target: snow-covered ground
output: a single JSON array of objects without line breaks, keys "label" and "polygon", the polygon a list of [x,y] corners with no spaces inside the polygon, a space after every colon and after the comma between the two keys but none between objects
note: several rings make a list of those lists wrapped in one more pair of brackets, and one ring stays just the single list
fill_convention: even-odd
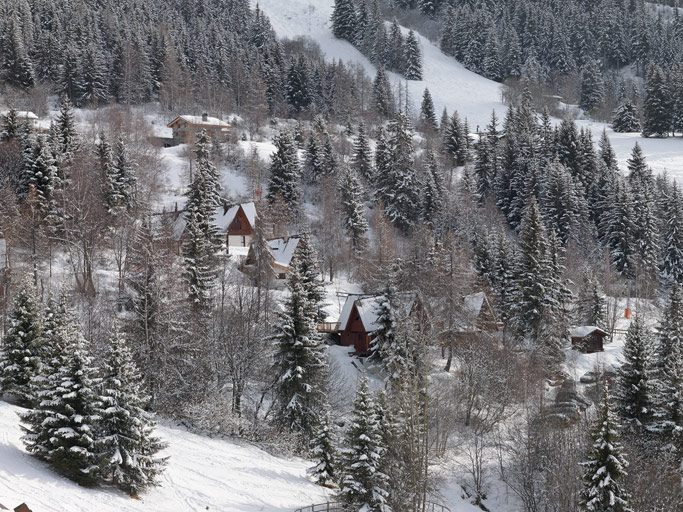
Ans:
[{"label": "snow-covered ground", "polygon": [[137,501],[114,489],[85,489],[55,474],[44,464],[25,453],[21,442],[18,416],[19,408],[0,401],[0,503],[10,509],[25,501],[34,512],[133,512],[137,511],[152,512],[208,511],[227,512],[288,512],[305,505],[327,501],[326,490],[309,482],[306,476],[307,461],[278,458],[247,444],[201,437],[176,427],[160,426],[157,434],[170,444],[164,454],[170,456],[167,470],[163,476],[161,486],[150,491]]}]

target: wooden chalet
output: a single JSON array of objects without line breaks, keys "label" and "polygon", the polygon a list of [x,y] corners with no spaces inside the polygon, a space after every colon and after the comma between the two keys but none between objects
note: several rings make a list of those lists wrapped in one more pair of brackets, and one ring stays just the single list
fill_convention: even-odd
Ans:
[{"label": "wooden chalet", "polygon": [[194,142],[198,132],[205,130],[210,137],[221,140],[225,139],[229,133],[230,124],[215,117],[211,117],[205,113],[200,116],[188,115],[178,115],[166,126],[172,129],[174,144],[190,144]]},{"label": "wooden chalet", "polygon": [[[300,239],[300,235],[291,235],[293,236],[269,239],[267,242],[272,256],[272,266],[276,279],[281,280],[286,279],[292,264],[297,256],[297,250],[299,246]],[[243,265],[243,269],[248,273],[256,263],[253,242],[250,247],[246,258]]]},{"label": "wooden chalet", "polygon": [[439,337],[442,345],[451,347],[471,342],[483,335],[492,335],[502,330],[503,326],[498,317],[485,292],[481,291],[463,297],[454,319],[448,324],[445,319],[437,328],[440,332]]},{"label": "wooden chalet", "polygon": [[[239,253],[239,249],[231,251],[231,249],[244,248],[245,250],[250,246],[253,239],[256,219],[257,216],[255,202],[244,203],[226,206],[220,206],[216,208],[213,218],[213,222],[220,235],[225,238],[224,241],[228,249],[228,253]],[[175,219],[172,223],[173,238],[177,241],[179,250],[184,240],[186,225],[186,220],[184,211],[175,212]],[[247,254],[244,251],[242,255]]]},{"label": "wooden chalet", "polygon": [[570,329],[570,337],[572,345],[574,349],[584,353],[592,353],[604,351],[604,341],[608,334],[606,331],[596,326],[579,326]]},{"label": "wooden chalet", "polygon": [[[356,354],[364,356],[370,353],[370,344],[380,326],[378,317],[380,304],[385,295],[352,294],[347,296],[336,329],[339,336],[339,341],[342,346],[354,346]],[[423,325],[426,318],[426,313],[418,292],[398,292],[395,297],[395,314],[398,321],[404,321],[410,318],[415,319],[418,323],[418,327]]]}]

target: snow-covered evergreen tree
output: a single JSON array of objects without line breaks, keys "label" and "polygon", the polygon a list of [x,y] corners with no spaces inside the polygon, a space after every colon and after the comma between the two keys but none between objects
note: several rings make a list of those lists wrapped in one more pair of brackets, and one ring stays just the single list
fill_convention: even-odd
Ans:
[{"label": "snow-covered evergreen tree", "polygon": [[633,426],[647,426],[651,421],[653,414],[653,394],[652,341],[650,332],[644,325],[640,318],[636,317],[629,327],[623,352],[623,362],[618,371],[617,387],[615,395],[617,402],[617,410],[624,421]]},{"label": "snow-covered evergreen tree", "polygon": [[104,185],[105,195],[105,199],[109,213],[116,215],[121,212],[128,209],[132,206],[136,180],[131,163],[129,159],[125,141],[122,137],[118,138],[112,152],[107,141],[103,138],[105,134],[100,134],[100,139],[98,149],[101,165],[103,168],[105,181]]},{"label": "snow-covered evergreen tree", "polygon": [[464,130],[464,126],[457,112],[454,112],[451,117],[449,123],[444,132],[443,145],[444,152],[449,156],[453,163],[457,166],[465,165],[467,158],[467,143],[466,139],[468,135]]},{"label": "snow-covered evergreen tree", "polygon": [[[413,153],[412,134],[407,117],[404,113],[398,113],[390,126],[390,137],[388,144],[390,158],[383,169],[377,164],[376,198],[383,206],[388,219],[395,225],[404,231],[410,230],[416,223],[419,213],[419,186],[414,167]],[[380,154],[379,147],[376,156]]]},{"label": "snow-covered evergreen tree", "polygon": [[28,452],[47,462],[58,472],[82,485],[96,485],[100,480],[97,452],[99,437],[98,412],[100,403],[96,385],[96,372],[82,335],[72,320],[59,328],[60,344],[63,349],[57,361],[52,366],[52,371],[45,379],[37,395],[36,404],[32,410],[21,416],[25,432],[23,439]]},{"label": "snow-covered evergreen tree", "polygon": [[658,66],[652,66],[648,72],[643,109],[643,129],[642,133],[644,137],[656,136],[659,137],[664,137],[668,135],[672,126],[672,120],[669,88],[663,72]]},{"label": "snow-covered evergreen tree", "polygon": [[390,115],[394,110],[394,101],[389,82],[384,69],[381,65],[378,69],[373,84],[373,90],[375,107],[378,114],[385,117]]},{"label": "snow-covered evergreen tree", "polygon": [[665,203],[665,213],[662,219],[664,226],[662,237],[663,251],[659,266],[661,278],[666,282],[674,282],[679,284],[683,284],[683,197],[676,182],[674,182],[670,194]]},{"label": "snow-covered evergreen tree", "polygon": [[327,372],[327,364],[324,348],[315,327],[316,312],[308,297],[296,259],[289,272],[288,285],[290,293],[282,311],[278,313],[278,320],[272,340],[274,344],[274,373],[276,377],[275,391],[274,420],[280,427],[302,435],[307,438],[311,437],[322,413],[326,395],[325,384]]},{"label": "snow-covered evergreen tree", "polygon": [[35,402],[36,398],[31,387],[31,382],[41,371],[45,342],[43,335],[42,316],[34,287],[27,284],[22,287],[15,298],[12,308],[9,314],[7,330],[0,346],[0,389],[5,395],[14,397],[21,405],[30,405]]},{"label": "snow-covered evergreen tree", "polygon": [[125,339],[120,332],[114,332],[109,341],[109,350],[100,373],[99,387],[100,391],[100,403],[98,424],[99,434],[96,448],[100,462],[101,475],[132,496],[136,496],[145,489],[157,484],[157,479],[165,464],[165,460],[155,456],[165,445],[153,435],[154,423],[149,415],[144,409],[146,398],[143,393],[141,376]]},{"label": "snow-covered evergreen tree", "polygon": [[18,113],[16,109],[12,107],[3,115],[0,133],[0,141],[7,141],[15,138],[20,135],[21,127],[18,117]]},{"label": "snow-covered evergreen tree", "polygon": [[313,245],[313,241],[309,232],[304,229],[301,234],[299,243],[296,250],[297,263],[300,276],[300,281],[306,293],[308,302],[317,321],[323,321],[327,315],[324,309],[324,302],[325,292],[320,273],[320,267],[318,255]]},{"label": "snow-covered evergreen tree", "polygon": [[389,512],[386,502],[388,494],[387,487],[388,483],[386,475],[380,471],[384,449],[378,424],[374,402],[368,388],[367,379],[363,378],[359,383],[354,404],[353,415],[342,452],[342,466],[340,470],[341,481],[338,499],[346,506],[355,510],[370,512]]},{"label": "snow-covered evergreen tree", "polygon": [[614,113],[612,121],[612,129],[616,132],[625,133],[634,132],[638,132],[641,130],[641,126],[637,109],[635,105],[629,101],[626,101],[618,106]]},{"label": "snow-covered evergreen tree", "polygon": [[433,100],[429,89],[425,88],[422,99],[420,113],[420,118],[425,128],[429,130],[438,130],[438,125]]},{"label": "snow-covered evergreen tree", "polygon": [[62,158],[69,159],[79,147],[79,139],[75,124],[73,107],[68,97],[64,96],[61,100],[59,113],[55,124],[57,139],[54,143],[56,145],[55,149]]},{"label": "snow-covered evergreen tree", "polygon": [[582,512],[631,512],[628,493],[624,490],[622,482],[628,464],[622,452],[622,447],[619,441],[619,425],[610,403],[609,389],[606,389],[593,431],[593,445],[588,460],[582,463],[584,469],[583,484],[579,505]]},{"label": "snow-covered evergreen tree", "polygon": [[597,278],[589,269],[585,269],[582,276],[579,291],[578,289],[575,314],[576,320],[579,325],[587,325],[605,328],[607,324],[607,303],[605,294]]},{"label": "snow-covered evergreen tree", "polygon": [[271,204],[277,200],[282,200],[293,210],[298,209],[300,198],[300,191],[299,182],[301,174],[296,145],[291,135],[288,131],[282,131],[273,141],[277,151],[271,155],[270,176],[268,186],[267,199]]},{"label": "snow-covered evergreen tree", "polygon": [[605,93],[604,88],[604,84],[601,71],[599,67],[598,62],[594,60],[590,60],[584,67],[582,73],[580,107],[586,111],[591,111],[603,102]]},{"label": "snow-covered evergreen tree", "polygon": [[336,447],[336,443],[328,411],[321,415],[318,425],[316,425],[313,437],[310,444],[310,454],[316,464],[307,471],[315,483],[322,486],[331,486],[335,484],[337,480],[337,472],[339,460],[339,455]]},{"label": "snow-covered evergreen tree", "polygon": [[372,154],[366,131],[365,124],[361,122],[358,128],[358,132],[353,144],[353,150],[351,162],[351,168],[368,184],[372,183],[374,178],[374,173],[372,161]]},{"label": "snow-covered evergreen tree", "polygon": [[422,211],[423,218],[429,226],[434,227],[440,223],[445,206],[446,200],[446,190],[444,177],[440,169],[435,155],[433,151],[428,151],[426,159],[426,166],[424,174],[423,202]]},{"label": "snow-covered evergreen tree", "polygon": [[365,216],[364,206],[362,198],[364,194],[362,186],[352,169],[347,167],[343,173],[340,181],[339,188],[340,200],[342,209],[344,226],[347,234],[351,242],[352,251],[356,254],[362,253],[367,246],[367,232],[369,228],[367,220]]},{"label": "snow-covered evergreen tree", "polygon": [[423,74],[422,61],[422,57],[419,43],[413,30],[410,30],[406,40],[404,57],[405,63],[403,75],[407,80],[422,80]]},{"label": "snow-covered evergreen tree", "polygon": [[340,39],[344,39],[354,44],[356,39],[357,19],[355,6],[353,0],[335,0],[331,18],[333,35]]}]

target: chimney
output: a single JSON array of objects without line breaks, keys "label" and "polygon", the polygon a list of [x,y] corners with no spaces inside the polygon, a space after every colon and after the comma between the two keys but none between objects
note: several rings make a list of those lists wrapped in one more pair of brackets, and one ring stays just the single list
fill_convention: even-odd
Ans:
[{"label": "chimney", "polygon": [[208,115],[207,113],[203,113],[202,116],[202,120],[203,122],[207,122],[208,120]]}]

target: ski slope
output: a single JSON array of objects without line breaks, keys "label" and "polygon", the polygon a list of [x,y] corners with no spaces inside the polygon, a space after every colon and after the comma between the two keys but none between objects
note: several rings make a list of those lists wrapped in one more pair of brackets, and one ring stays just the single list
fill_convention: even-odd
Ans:
[{"label": "ski slope", "polygon": [[[438,47],[422,36],[418,35],[423,53],[423,67],[424,81],[406,81],[394,73],[389,73],[395,88],[408,86],[410,103],[413,111],[418,111],[424,89],[428,88],[431,92],[438,116],[445,105],[450,113],[457,109],[461,117],[468,119],[471,130],[475,130],[478,124],[482,128],[488,123],[492,110],[496,110],[501,118],[506,107],[501,103],[501,85],[469,71],[452,58],[442,53]],[[329,20],[335,0],[252,0],[252,7],[258,5],[268,16],[277,35],[283,38],[308,37],[318,43],[327,58],[360,63],[370,77],[374,78],[377,68],[353,46],[348,42],[334,38]]]},{"label": "ski slope", "polygon": [[162,485],[143,495],[140,500],[132,499],[116,489],[87,489],[55,474],[43,463],[34,459],[26,453],[20,440],[21,433],[17,414],[21,409],[0,401],[0,504],[11,509],[24,502],[35,512],[181,512],[205,511],[228,512],[288,512],[304,505],[327,501],[324,489],[307,481],[306,474],[307,462],[300,459],[288,460],[272,456],[258,448],[245,444],[208,438],[193,434],[179,428],[160,426],[157,434],[170,444],[163,454],[170,457],[167,469],[162,478]]}]

